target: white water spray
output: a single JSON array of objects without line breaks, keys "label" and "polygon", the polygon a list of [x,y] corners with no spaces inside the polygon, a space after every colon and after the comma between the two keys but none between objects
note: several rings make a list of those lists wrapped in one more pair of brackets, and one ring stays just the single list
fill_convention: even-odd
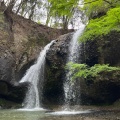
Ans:
[{"label": "white water spray", "polygon": [[[72,72],[70,71],[69,70],[66,74],[66,79],[64,85],[65,101],[65,105],[66,105],[68,106],[64,109],[70,109],[68,108],[71,103],[77,104],[77,100],[79,99],[80,95],[80,91],[79,91],[80,89],[76,82],[72,83],[71,82]],[[73,34],[73,38],[71,40],[69,48],[69,53],[67,61],[67,63],[70,62],[77,63],[79,59],[80,49],[81,45],[82,44],[78,43],[78,39],[81,34],[83,33],[85,27],[86,26],[82,24],[79,30]]]},{"label": "white water spray", "polygon": [[29,82],[30,84],[29,88],[27,93],[23,104],[24,104],[24,108],[27,109],[31,109],[35,108],[33,109],[41,108],[42,93],[44,77],[44,70],[45,62],[46,54],[50,47],[53,43],[55,41],[52,41],[52,42],[45,46],[43,50],[41,51],[39,56],[35,64],[30,67],[27,71],[25,76],[21,79],[20,83],[25,82]]}]

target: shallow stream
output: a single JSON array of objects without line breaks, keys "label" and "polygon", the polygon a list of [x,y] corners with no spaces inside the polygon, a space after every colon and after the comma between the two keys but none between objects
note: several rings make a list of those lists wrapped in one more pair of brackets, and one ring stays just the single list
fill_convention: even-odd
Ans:
[{"label": "shallow stream", "polygon": [[68,120],[74,120],[76,116],[81,115],[79,114],[83,114],[90,113],[90,111],[85,110],[87,111],[58,111],[54,112],[46,110],[27,110],[17,109],[13,109],[11,110],[0,110],[0,120],[65,120],[63,119]]},{"label": "shallow stream", "polygon": [[114,109],[110,107],[91,107],[94,109],[87,108],[87,110],[85,106],[85,109],[81,110],[73,110],[69,111],[65,110],[66,111],[55,110],[55,112],[54,112],[50,110],[39,109],[33,110],[27,109],[29,110],[21,109],[14,109],[4,110],[0,110],[0,120],[120,120],[120,111],[118,107]]}]

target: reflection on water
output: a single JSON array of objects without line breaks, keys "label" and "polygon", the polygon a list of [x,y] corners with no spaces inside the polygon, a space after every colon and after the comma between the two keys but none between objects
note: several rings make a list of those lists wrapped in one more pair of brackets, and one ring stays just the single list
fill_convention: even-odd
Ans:
[{"label": "reflection on water", "polygon": [[[51,113],[47,111],[43,110],[42,111],[40,110],[33,110],[35,111],[30,110],[32,111],[28,110],[30,111],[19,109],[21,110],[0,110],[0,120],[73,120],[75,119],[75,115],[72,119],[71,115],[79,114],[83,112],[81,111],[82,112],[78,111],[79,112],[71,111],[67,111],[51,112]],[[62,117],[60,116],[63,115]],[[57,117],[56,115],[57,113]]]},{"label": "reflection on water", "polygon": [[50,111],[43,109],[45,110],[37,110],[39,109],[33,110],[21,110],[23,109],[15,110],[0,110],[0,120],[118,120],[118,117],[120,120],[120,109],[116,108],[114,109],[110,107],[111,108],[107,107],[106,108],[102,107],[104,108],[96,107],[92,107],[92,108],[87,106],[87,110],[85,106],[83,109],[77,109],[75,110],[73,109],[69,111],[59,111],[62,109],[52,109],[56,111],[54,112],[53,112],[49,110]]},{"label": "reflection on water", "polygon": [[44,118],[45,116],[45,112],[41,111],[25,111],[11,110],[1,110],[0,113],[0,120],[42,120],[39,118]]},{"label": "reflection on water", "polygon": [[80,114],[91,113],[91,111],[90,110],[82,111],[76,111],[73,110],[69,111],[60,111],[48,113],[48,114],[53,115],[61,116],[62,114],[62,116],[65,115],[75,115]]}]

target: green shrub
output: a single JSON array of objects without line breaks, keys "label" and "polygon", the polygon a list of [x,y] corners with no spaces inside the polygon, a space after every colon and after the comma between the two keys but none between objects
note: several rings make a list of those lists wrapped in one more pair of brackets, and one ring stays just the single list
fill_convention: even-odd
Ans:
[{"label": "green shrub", "polygon": [[114,30],[116,31],[120,31],[120,7],[115,8],[111,9],[110,9],[105,16],[99,18],[93,19],[91,19],[85,30],[83,34],[80,38],[80,41],[84,41],[83,42],[88,40],[92,40],[96,38],[96,37],[100,37],[109,33]]},{"label": "green shrub", "polygon": [[85,78],[92,77],[96,77],[100,74],[98,73],[105,72],[109,72],[113,71],[120,70],[120,67],[112,67],[107,64],[101,64],[103,65],[97,64],[93,65],[95,66],[89,67],[89,66],[85,64],[82,64],[74,63],[71,62],[66,65],[66,69],[68,69],[73,73],[72,80],[76,79],[77,78]]}]

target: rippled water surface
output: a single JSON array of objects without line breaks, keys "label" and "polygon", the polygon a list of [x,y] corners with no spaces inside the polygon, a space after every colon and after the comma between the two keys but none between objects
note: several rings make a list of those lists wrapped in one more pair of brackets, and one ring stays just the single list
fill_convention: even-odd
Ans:
[{"label": "rippled water surface", "polygon": [[[17,110],[13,109],[15,110],[0,110],[0,120],[56,120],[63,119],[65,118],[64,117],[66,117],[65,119],[68,119],[70,120],[70,117],[68,116],[75,115],[83,113],[87,113],[90,111],[81,111],[83,112],[79,111],[64,111],[54,112],[50,112],[46,110],[36,110],[38,109],[34,110],[23,110],[21,109]],[[64,116],[63,118],[60,117],[63,116]]]},{"label": "rippled water surface", "polygon": [[107,119],[112,120],[116,120],[120,119],[120,110],[94,110],[96,111],[92,110],[74,111],[75,110],[71,111],[56,111],[54,112],[42,109],[38,110],[40,109],[32,110],[23,110],[21,109],[17,110],[13,109],[15,110],[0,110],[0,120],[109,120]]},{"label": "rippled water surface", "polygon": [[45,117],[45,112],[43,111],[28,111],[14,110],[1,110],[0,113],[0,120],[40,120],[40,119]]}]

